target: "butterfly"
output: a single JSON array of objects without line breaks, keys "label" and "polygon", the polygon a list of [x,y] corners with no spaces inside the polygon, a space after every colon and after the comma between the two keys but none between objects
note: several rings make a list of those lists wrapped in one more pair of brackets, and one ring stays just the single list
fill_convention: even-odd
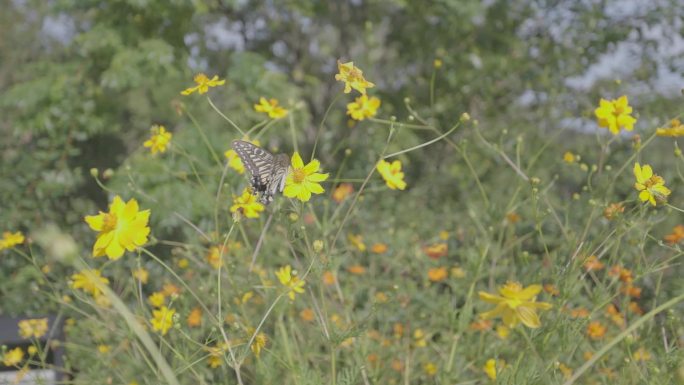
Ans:
[{"label": "butterfly", "polygon": [[231,145],[251,175],[251,186],[253,191],[259,195],[259,201],[263,204],[267,205],[273,201],[273,197],[277,191],[282,192],[285,186],[285,181],[288,174],[290,161],[286,154],[273,154],[251,143],[240,140],[234,140]]}]

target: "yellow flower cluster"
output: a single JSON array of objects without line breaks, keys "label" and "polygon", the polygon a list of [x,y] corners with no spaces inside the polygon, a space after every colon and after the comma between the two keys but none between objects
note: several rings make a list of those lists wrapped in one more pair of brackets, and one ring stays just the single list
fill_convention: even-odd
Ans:
[{"label": "yellow flower cluster", "polygon": [[24,235],[20,232],[10,233],[12,232],[3,232],[3,236],[0,240],[0,251],[4,249],[8,249],[13,247],[24,243],[25,239]]}]

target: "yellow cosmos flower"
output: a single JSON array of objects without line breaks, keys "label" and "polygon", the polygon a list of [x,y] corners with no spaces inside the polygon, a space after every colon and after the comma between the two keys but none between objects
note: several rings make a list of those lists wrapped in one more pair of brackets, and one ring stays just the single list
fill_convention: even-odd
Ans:
[{"label": "yellow cosmos flower", "polygon": [[97,281],[103,285],[107,285],[109,281],[106,277],[102,277],[99,269],[86,269],[72,275],[70,285],[74,289],[79,289],[91,295],[96,299],[102,295],[102,291],[98,288]]},{"label": "yellow cosmos flower", "polygon": [[210,87],[214,87],[219,86],[225,84],[225,80],[219,80],[217,75],[210,79],[203,73],[199,73],[193,78],[197,86],[188,88],[181,92],[182,95],[189,95],[195,92],[202,94],[206,93]]},{"label": "yellow cosmos flower", "polygon": [[483,370],[488,377],[492,380],[496,380],[497,376],[497,372],[500,372],[504,368],[506,364],[504,360],[489,359],[486,362]]},{"label": "yellow cosmos flower", "polygon": [[2,362],[4,366],[9,367],[18,366],[24,356],[24,353],[20,346],[13,349],[8,351],[7,351],[3,357]]},{"label": "yellow cosmos flower", "polygon": [[401,162],[398,160],[393,161],[395,162],[390,163],[384,160],[380,160],[376,166],[378,171],[381,175],[390,189],[395,189],[404,190],[407,186],[404,180],[404,174],[401,170]]},{"label": "yellow cosmos flower", "polygon": [[0,240],[0,250],[11,248],[17,245],[23,244],[25,240],[24,235],[20,232],[10,233],[12,232],[3,232],[3,236]]},{"label": "yellow cosmos flower", "polygon": [[650,165],[644,165],[642,168],[639,163],[635,163],[634,169],[634,173],[636,180],[634,186],[637,191],[639,191],[639,199],[644,202],[648,201],[651,205],[656,206],[657,203],[664,203],[671,192],[665,185],[665,182],[663,178],[654,174]]},{"label": "yellow cosmos flower", "polygon": [[150,321],[153,331],[159,331],[164,336],[173,325],[173,317],[175,313],[175,309],[169,309],[165,306],[163,306],[157,310],[153,310],[153,317]]},{"label": "yellow cosmos flower", "polygon": [[481,318],[488,319],[499,317],[503,317],[503,323],[510,328],[514,327],[520,322],[530,328],[537,328],[541,326],[541,323],[535,309],[547,310],[551,308],[552,304],[541,302],[536,302],[536,296],[542,289],[542,285],[531,285],[524,289],[521,284],[516,282],[508,282],[498,290],[500,295],[496,295],[485,292],[479,292],[479,297],[486,302],[498,305],[492,310],[481,314]]},{"label": "yellow cosmos flower", "polygon": [[153,292],[148,298],[149,303],[154,307],[158,308],[162,307],[165,303],[165,296],[163,292]]},{"label": "yellow cosmos flower", "polygon": [[143,144],[145,148],[150,148],[151,153],[153,154],[166,152],[168,146],[173,136],[170,132],[166,131],[165,127],[160,125],[153,125],[151,128],[151,137]]},{"label": "yellow cosmos flower", "polygon": [[669,127],[658,128],[656,131],[656,136],[673,137],[677,137],[684,136],[684,126],[679,119],[674,119],[669,122]]},{"label": "yellow cosmos flower", "polygon": [[146,269],[141,267],[141,268],[133,270],[132,272],[132,276],[143,284],[147,284],[149,277],[149,273]]},{"label": "yellow cosmos flower", "polygon": [[627,96],[622,95],[619,99],[611,100],[601,99],[599,107],[595,109],[595,116],[597,117],[599,126],[602,127],[607,128],[615,135],[619,134],[620,129],[624,129],[628,131],[632,131],[636,122],[635,118],[631,116],[632,111],[632,107],[629,106]]},{"label": "yellow cosmos flower", "polygon": [[213,246],[209,248],[209,252],[206,257],[207,262],[215,269],[219,269],[223,265],[222,260],[222,254],[226,254],[226,249],[223,249],[217,246]]},{"label": "yellow cosmos flower", "polygon": [[287,265],[276,271],[276,275],[281,284],[289,289],[288,295],[291,300],[294,300],[296,293],[304,293],[304,288],[305,282],[295,275],[294,277],[292,274],[292,269],[290,265]]},{"label": "yellow cosmos flower", "polygon": [[125,203],[117,194],[110,205],[108,213],[101,212],[97,215],[91,216],[86,216],[85,220],[92,229],[99,232],[93,248],[93,256],[96,257],[107,255],[108,259],[115,260],[119,258],[124,254],[125,250],[132,251],[146,243],[150,232],[148,225],[150,210],[139,211],[138,203],[134,198]]},{"label": "yellow cosmos flower", "polygon": [[258,112],[266,113],[270,118],[275,119],[284,117],[289,113],[286,109],[280,106],[278,100],[273,98],[268,100],[264,97],[260,97],[259,104],[254,104],[254,110]]},{"label": "yellow cosmos flower", "polygon": [[373,83],[369,82],[364,78],[363,73],[359,68],[353,65],[353,62],[344,63],[338,62],[338,69],[339,73],[335,75],[335,79],[345,83],[344,93],[349,93],[352,88],[364,95],[366,94],[366,89],[374,87]]},{"label": "yellow cosmos flower", "polygon": [[363,236],[359,234],[360,235],[355,235],[351,233],[349,233],[347,238],[350,243],[357,249],[362,252],[366,251],[367,247],[363,241]]},{"label": "yellow cosmos flower", "polygon": [[240,196],[233,196],[233,204],[230,208],[230,212],[233,213],[240,211],[244,217],[251,218],[258,218],[261,212],[265,210],[265,206],[259,202],[256,196],[251,193],[250,189],[245,188]]},{"label": "yellow cosmos flower", "polygon": [[297,198],[303,202],[307,201],[311,198],[311,194],[321,194],[325,191],[319,182],[325,181],[330,175],[318,173],[320,166],[320,162],[315,159],[305,166],[301,157],[296,151],[292,156],[291,163],[292,171],[287,175],[283,195],[290,198]]},{"label": "yellow cosmos flower", "polygon": [[30,319],[22,320],[18,322],[19,331],[19,335],[24,338],[39,338],[46,334],[48,330],[48,318],[42,318],[40,319]]},{"label": "yellow cosmos flower", "polygon": [[[228,166],[233,169],[237,171],[241,176],[245,171],[245,167],[235,150],[229,148],[224,154],[228,161]],[[243,140],[249,142],[258,146],[260,146],[260,140],[250,140],[244,137]]]},{"label": "yellow cosmos flower", "polygon": [[254,340],[250,348],[257,358],[259,358],[261,350],[265,347],[268,341],[268,337],[265,333],[261,332],[255,336]]},{"label": "yellow cosmos flower", "polygon": [[381,100],[376,97],[369,98],[364,94],[357,98],[356,98],[354,102],[347,104],[347,115],[350,115],[353,120],[361,121],[367,118],[371,118],[375,116],[377,111],[381,104]]}]

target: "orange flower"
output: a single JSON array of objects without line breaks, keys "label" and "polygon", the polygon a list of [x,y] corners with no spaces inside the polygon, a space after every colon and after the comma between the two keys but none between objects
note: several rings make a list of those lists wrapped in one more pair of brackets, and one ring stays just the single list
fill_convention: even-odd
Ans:
[{"label": "orange flower", "polygon": [[596,340],[602,339],[605,336],[606,330],[605,326],[602,325],[600,321],[594,321],[589,323],[587,327],[587,334],[591,339]]},{"label": "orange flower", "polygon": [[599,261],[597,256],[593,255],[592,255],[588,257],[584,263],[584,268],[588,271],[596,270],[597,271],[603,269],[605,265],[601,262]]},{"label": "orange flower", "polygon": [[559,295],[559,291],[557,287],[555,285],[551,284],[544,284],[543,287],[544,291],[553,296],[557,296]]},{"label": "orange flower", "polygon": [[664,239],[668,244],[673,245],[678,243],[684,240],[684,225],[679,224],[681,225],[678,225],[673,228],[673,232],[670,234],[665,236]]},{"label": "orange flower", "polygon": [[431,258],[436,259],[446,256],[448,252],[448,245],[445,243],[438,243],[423,247],[423,251]]},{"label": "orange flower", "polygon": [[618,265],[612,267],[608,274],[609,276],[614,277],[618,277],[620,281],[627,283],[631,283],[633,280],[633,278],[631,270],[630,270]]},{"label": "orange flower", "polygon": [[493,322],[494,321],[488,320],[479,319],[479,320],[472,322],[469,327],[470,330],[479,331],[483,331],[490,330],[492,326]]},{"label": "orange flower", "polygon": [[388,249],[388,247],[386,244],[382,243],[376,243],[372,245],[371,250],[373,253],[377,254],[381,254],[385,253]]},{"label": "orange flower", "polygon": [[299,313],[300,317],[303,321],[310,322],[311,322],[315,319],[315,315],[312,309],[308,308],[306,308]]},{"label": "orange flower", "polygon": [[643,315],[644,313],[643,309],[641,309],[641,308],[637,302],[633,301],[631,301],[628,306],[628,309],[632,312],[639,315]]},{"label": "orange flower", "polygon": [[511,212],[506,215],[506,219],[509,223],[514,224],[520,221],[521,219],[521,218],[518,214],[514,212]]},{"label": "orange flower", "polygon": [[428,279],[433,282],[439,282],[444,280],[448,277],[448,273],[446,268],[444,267],[439,267],[437,268],[432,268],[428,270]]},{"label": "orange flower", "polygon": [[197,327],[201,326],[202,320],[202,312],[200,308],[199,307],[195,307],[191,312],[187,318],[187,323],[189,327]]},{"label": "orange flower", "polygon": [[330,271],[325,271],[322,276],[323,283],[328,286],[334,285],[336,281],[335,275]]},{"label": "orange flower", "polygon": [[633,298],[640,298],[641,296],[642,289],[639,287],[629,284],[622,286],[621,291],[624,294]]},{"label": "orange flower", "polygon": [[357,264],[355,265],[350,266],[346,269],[352,274],[357,275],[361,275],[365,274],[366,270],[363,266]]},{"label": "orange flower", "polygon": [[586,308],[582,307],[570,310],[570,316],[573,318],[586,318],[589,316],[589,312]]},{"label": "orange flower", "polygon": [[180,295],[181,291],[181,289],[177,286],[171,283],[167,283],[163,286],[162,291],[166,296],[179,295]]},{"label": "orange flower", "polygon": [[620,214],[624,212],[624,206],[620,203],[613,203],[611,204],[605,208],[603,214],[606,219],[611,220],[612,220]]},{"label": "orange flower", "polygon": [[350,196],[353,193],[354,189],[353,185],[350,183],[342,183],[335,188],[332,195],[332,198],[335,202],[340,203]]}]

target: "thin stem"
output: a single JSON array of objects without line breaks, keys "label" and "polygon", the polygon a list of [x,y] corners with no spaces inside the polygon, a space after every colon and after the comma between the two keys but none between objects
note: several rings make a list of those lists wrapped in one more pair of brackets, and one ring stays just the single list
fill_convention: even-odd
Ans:
[{"label": "thin stem", "polygon": [[429,145],[439,141],[447,136],[453,132],[453,131],[460,126],[460,121],[455,124],[452,128],[443,134],[429,141],[416,146],[387,155],[382,157],[382,159],[386,159],[395,156],[415,150]]},{"label": "thin stem", "polygon": [[314,159],[317,147],[318,142],[326,120],[331,109],[335,104],[339,98],[342,94],[338,92],[333,100],[327,108],[321,121],[317,130],[311,156],[310,161]]},{"label": "thin stem", "polygon": [[231,124],[234,128],[238,130],[239,133],[243,136],[245,136],[245,133],[230,119],[225,115],[215,106],[213,102],[209,96],[207,96],[207,99],[211,107],[223,118]]},{"label": "thin stem", "polygon": [[209,140],[199,124],[192,114],[185,110],[186,113],[199,133],[206,146],[209,150],[213,158],[217,164],[221,167],[222,163],[219,158]]}]

